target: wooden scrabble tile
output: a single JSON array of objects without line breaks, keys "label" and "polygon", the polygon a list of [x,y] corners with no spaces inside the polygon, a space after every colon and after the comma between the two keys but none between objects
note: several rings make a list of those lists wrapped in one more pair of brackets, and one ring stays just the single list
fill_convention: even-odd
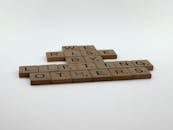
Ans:
[{"label": "wooden scrabble tile", "polygon": [[81,55],[84,56],[92,55],[93,56],[99,56],[100,55],[97,50],[83,50],[82,52],[81,50]]},{"label": "wooden scrabble tile", "polygon": [[52,72],[50,73],[51,79],[51,83],[55,84],[60,83],[71,83],[72,82],[72,78],[71,77],[70,72],[66,71],[62,72],[64,71],[60,72],[62,71],[58,71],[56,72]]},{"label": "wooden scrabble tile", "polygon": [[112,80],[112,77],[110,73],[107,69],[97,69],[95,70],[89,70],[89,72],[90,72],[92,77],[94,81],[103,81]]},{"label": "wooden scrabble tile", "polygon": [[105,59],[116,59],[117,57],[117,55],[114,50],[100,50],[98,51],[102,58]]},{"label": "wooden scrabble tile", "polygon": [[40,72],[48,72],[57,71],[58,69],[57,65],[40,65],[39,67],[38,65],[39,71]]},{"label": "wooden scrabble tile", "polygon": [[62,46],[62,50],[65,51],[75,50],[76,51],[80,51],[78,46]]},{"label": "wooden scrabble tile", "polygon": [[107,68],[104,62],[105,61],[100,61],[98,62],[94,62],[96,66],[96,68],[101,69],[106,69]]},{"label": "wooden scrabble tile", "polygon": [[37,85],[46,84],[50,84],[51,83],[51,79],[50,74],[49,72],[43,72],[41,73],[30,73],[30,74],[29,78],[30,76],[31,85]]},{"label": "wooden scrabble tile", "polygon": [[65,59],[63,52],[47,52],[46,54],[47,60],[48,62],[55,61],[64,61]]},{"label": "wooden scrabble tile", "polygon": [[85,63],[85,61],[83,57],[66,57],[65,59],[68,65],[69,64],[76,64]]},{"label": "wooden scrabble tile", "polygon": [[128,80],[133,79],[132,75],[128,70],[127,68],[110,68],[112,69],[108,69],[113,77],[113,80]]},{"label": "wooden scrabble tile", "polygon": [[116,67],[114,63],[115,62],[104,62],[104,63],[107,69],[108,68],[115,68]]},{"label": "wooden scrabble tile", "polygon": [[81,50],[79,51],[92,50],[96,50],[95,46],[91,45],[87,45],[85,46],[79,46],[77,47]]},{"label": "wooden scrabble tile", "polygon": [[147,60],[133,60],[131,61],[134,66],[137,67],[144,67],[148,69],[149,70],[153,70],[153,65]]},{"label": "wooden scrabble tile", "polygon": [[58,71],[64,71],[77,70],[77,68],[75,64],[59,64],[58,66],[57,64]]},{"label": "wooden scrabble tile", "polygon": [[72,50],[67,50],[69,51],[64,51],[64,56],[67,57],[77,56],[81,56],[81,55],[80,51]]},{"label": "wooden scrabble tile", "polygon": [[93,79],[90,74],[87,70],[84,70],[80,71],[71,71],[70,74],[71,72],[72,81],[75,82],[85,82],[94,81],[91,79]]},{"label": "wooden scrabble tile", "polygon": [[84,58],[87,63],[89,62],[89,63],[102,62],[103,62],[103,60],[101,56],[85,56]]},{"label": "wooden scrabble tile", "polygon": [[125,68],[134,67],[134,65],[129,61],[118,61],[114,62],[114,63],[117,68]]},{"label": "wooden scrabble tile", "polygon": [[29,73],[39,72],[38,71],[38,66],[20,66],[19,69],[19,77],[29,77]]},{"label": "wooden scrabble tile", "polygon": [[146,79],[151,78],[151,74],[148,69],[147,69],[144,67],[136,67],[134,68],[128,68],[128,70],[132,75],[133,79]]},{"label": "wooden scrabble tile", "polygon": [[80,64],[76,64],[77,69],[80,70],[87,70],[96,69],[96,65],[93,63],[84,63]]}]

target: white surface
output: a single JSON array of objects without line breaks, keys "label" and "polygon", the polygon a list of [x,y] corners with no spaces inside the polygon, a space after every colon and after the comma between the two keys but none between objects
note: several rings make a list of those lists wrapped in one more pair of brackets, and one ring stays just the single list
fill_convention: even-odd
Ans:
[{"label": "white surface", "polygon": [[[171,0],[110,0],[70,0],[46,0],[0,0],[0,56],[1,60],[0,65],[0,83],[0,130],[96,130],[173,130],[173,85],[172,80],[173,68],[172,70],[173,63],[172,59],[173,51],[173,1]],[[47,64],[45,57],[45,52],[60,50],[62,45],[68,44],[93,44],[99,49],[114,49],[119,55],[118,60],[133,59],[148,59],[154,64],[155,69],[152,73],[154,77],[150,80],[118,81],[109,82],[87,83],[56,85],[51,85],[31,87],[28,79],[19,79],[18,74],[18,68],[20,65],[41,64]]]}]

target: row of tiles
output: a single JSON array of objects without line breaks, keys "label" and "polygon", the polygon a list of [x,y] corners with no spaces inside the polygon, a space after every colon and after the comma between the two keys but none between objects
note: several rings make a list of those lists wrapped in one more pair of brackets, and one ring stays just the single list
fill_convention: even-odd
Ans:
[{"label": "row of tiles", "polygon": [[44,72],[34,73],[30,73],[29,78],[30,76],[31,85],[51,84],[69,83],[84,82],[104,81],[117,80],[123,80],[142,79],[147,79],[151,78],[151,74],[148,69],[147,69],[144,67],[136,67],[132,68],[123,68],[119,69],[115,68],[109,69],[103,69],[85,70],[67,71],[49,72]]},{"label": "row of tiles", "polygon": [[111,62],[97,63],[92,63],[74,64],[67,64],[49,65],[31,66],[20,66],[19,69],[19,76],[22,77],[29,77],[29,75],[30,73],[41,72],[61,71],[81,70],[88,70],[97,69],[114,68],[127,68],[140,67],[144,67],[148,69],[149,70],[153,70],[153,65],[147,60],[134,60],[130,61],[119,61]]}]

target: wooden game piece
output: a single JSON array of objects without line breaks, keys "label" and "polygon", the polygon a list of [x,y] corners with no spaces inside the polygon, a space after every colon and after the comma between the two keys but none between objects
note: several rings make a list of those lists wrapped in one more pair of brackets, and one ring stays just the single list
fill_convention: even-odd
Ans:
[{"label": "wooden game piece", "polygon": [[128,68],[128,71],[132,74],[132,78],[135,79],[146,79],[151,78],[151,74],[148,69],[147,69],[144,67],[137,67],[133,68]]},{"label": "wooden game piece", "polygon": [[85,61],[83,57],[65,57],[65,59],[68,65],[69,64],[76,64],[85,63]]},{"label": "wooden game piece", "polygon": [[70,71],[73,83],[74,82],[88,82],[91,81],[89,82],[93,81],[91,76],[89,72],[86,70],[79,71],[75,70],[77,71]]},{"label": "wooden game piece", "polygon": [[65,51],[72,51],[72,50],[76,51],[80,51],[78,46],[62,46],[62,50]]},{"label": "wooden game piece", "polygon": [[132,75],[128,70],[127,68],[112,68],[108,69],[111,74],[113,78],[113,80],[129,80],[133,79]]},{"label": "wooden game piece", "polygon": [[77,57],[75,56],[81,56],[81,55],[80,51],[72,50],[67,50],[69,51],[64,51],[64,56],[67,57],[75,57],[73,56]]},{"label": "wooden game piece", "polygon": [[127,68],[134,67],[134,65],[129,61],[118,61],[114,62],[114,63],[117,68]]},{"label": "wooden game piece", "polygon": [[30,73],[30,74],[29,78],[30,76],[31,85],[36,85],[49,84],[51,83],[51,79],[50,74],[49,72],[44,72],[40,73]]},{"label": "wooden game piece", "polygon": [[70,72],[66,71],[58,71],[56,72],[52,72],[50,73],[51,79],[51,83],[55,84],[64,83],[71,83],[72,82],[72,78],[71,77]]},{"label": "wooden game piece", "polygon": [[75,64],[59,64],[58,66],[57,64],[58,71],[66,71],[77,70],[77,68]]},{"label": "wooden game piece", "polygon": [[116,59],[117,57],[117,55],[114,50],[100,50],[98,51],[102,58],[105,59]]},{"label": "wooden game piece", "polygon": [[57,61],[64,61],[65,59],[63,52],[47,52],[46,54],[47,60],[48,62]]},{"label": "wooden game piece", "polygon": [[81,64],[76,64],[77,70],[87,70],[96,69],[96,65],[93,63],[83,63]]},{"label": "wooden game piece", "polygon": [[79,48],[81,52],[87,50],[96,50],[95,46],[91,45],[86,45],[84,46],[78,46],[78,48]]},{"label": "wooden game piece", "polygon": [[149,70],[153,70],[153,65],[147,60],[133,60],[131,61],[134,66],[137,67],[144,67],[148,69]]},{"label": "wooden game piece", "polygon": [[42,65],[38,66],[39,70],[39,72],[48,72],[57,71],[58,69],[57,65],[53,64],[55,65]]},{"label": "wooden game piece", "polygon": [[112,77],[110,73],[107,69],[96,69],[94,70],[89,70],[89,72],[90,72],[92,77],[94,81],[105,81],[112,80]]},{"label": "wooden game piece", "polygon": [[114,63],[115,62],[104,62],[104,63],[107,69],[108,68],[115,68],[116,67]]},{"label": "wooden game piece", "polygon": [[99,62],[103,62],[103,60],[101,56],[85,56],[84,58],[87,64],[89,62],[90,63]]},{"label": "wooden game piece", "polygon": [[100,61],[98,62],[94,62],[96,66],[96,68],[101,69],[106,69],[107,68],[104,62],[105,61]]},{"label": "wooden game piece", "polygon": [[19,77],[29,77],[29,73],[39,72],[38,71],[38,66],[20,66],[19,69]]}]

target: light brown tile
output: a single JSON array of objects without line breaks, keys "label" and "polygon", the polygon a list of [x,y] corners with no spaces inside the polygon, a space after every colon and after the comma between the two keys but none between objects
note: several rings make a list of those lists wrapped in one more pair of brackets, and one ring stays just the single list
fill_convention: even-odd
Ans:
[{"label": "light brown tile", "polygon": [[102,58],[105,59],[116,59],[117,57],[117,55],[114,50],[100,50],[98,51]]},{"label": "light brown tile", "polygon": [[107,69],[97,69],[95,70],[89,70],[89,72],[90,72],[92,77],[94,81],[105,81],[112,80],[112,77],[110,73]]},{"label": "light brown tile", "polygon": [[66,71],[63,72],[59,71],[57,72],[51,72],[50,74],[51,78],[51,82],[54,84],[65,83],[71,83],[72,82],[72,78],[71,77],[70,72]]},{"label": "light brown tile", "polygon": [[72,57],[81,56],[81,55],[80,51],[74,50],[67,50],[69,51],[64,51],[64,56],[67,57]]},{"label": "light brown tile", "polygon": [[75,64],[59,64],[58,66],[57,64],[58,70],[59,71],[64,71],[77,70],[77,68]]},{"label": "light brown tile", "polygon": [[47,52],[46,54],[47,60],[48,62],[57,61],[64,61],[65,59],[63,52]]},{"label": "light brown tile", "polygon": [[76,64],[85,63],[85,61],[83,57],[66,57],[65,59],[68,65],[69,64]]},{"label": "light brown tile", "polygon": [[89,72],[86,70],[82,70],[84,71],[71,71],[70,74],[71,72],[72,81],[75,82],[88,82],[91,81],[89,82],[93,81],[91,76]]},{"label": "light brown tile", "polygon": [[129,61],[115,61],[114,63],[117,68],[127,68],[134,67],[134,65]]},{"label": "light brown tile", "polygon": [[151,78],[151,74],[148,69],[147,69],[144,67],[136,67],[134,68],[128,68],[128,70],[132,75],[133,79],[146,79]]},{"label": "light brown tile", "polygon": [[113,80],[128,80],[133,79],[132,75],[128,70],[127,68],[113,68],[109,69],[110,72],[113,77]]},{"label": "light brown tile", "polygon": [[144,67],[148,69],[149,70],[153,70],[154,67],[153,66],[148,60],[133,60],[131,61],[134,66],[137,67]]},{"label": "light brown tile", "polygon": [[20,66],[19,69],[19,77],[29,77],[29,73],[39,72],[38,71],[38,66]]},{"label": "light brown tile", "polygon": [[102,62],[103,62],[103,60],[101,56],[85,56],[84,58],[87,63],[89,62],[89,63]]},{"label": "light brown tile", "polygon": [[42,65],[38,66],[39,70],[39,72],[48,72],[57,71],[58,69],[57,65],[53,64],[55,65]]},{"label": "light brown tile", "polygon": [[104,62],[107,69],[108,68],[115,68],[116,67],[114,63],[115,62]]},{"label": "light brown tile", "polygon": [[30,77],[31,85],[38,85],[47,84],[51,84],[51,82],[50,73],[48,72],[45,72],[41,73],[30,73]]},{"label": "light brown tile", "polygon": [[96,69],[96,65],[93,63],[84,63],[80,64],[76,64],[77,69],[80,70],[87,70]]}]

